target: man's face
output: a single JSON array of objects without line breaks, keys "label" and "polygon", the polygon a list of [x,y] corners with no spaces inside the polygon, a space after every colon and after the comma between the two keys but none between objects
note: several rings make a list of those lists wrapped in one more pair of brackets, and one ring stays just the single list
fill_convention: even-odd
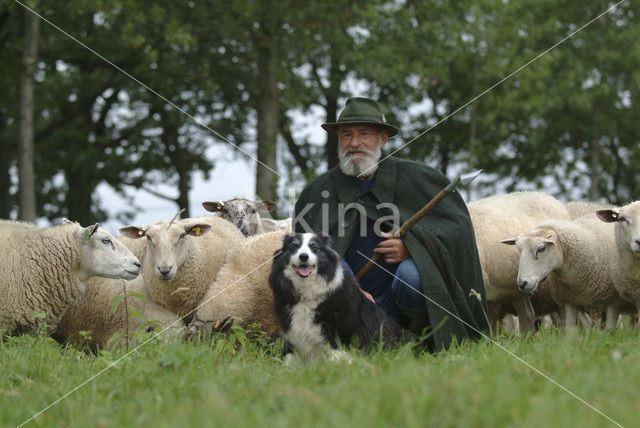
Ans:
[{"label": "man's face", "polygon": [[375,125],[361,124],[345,125],[339,126],[337,131],[340,144],[338,155],[342,171],[347,175],[365,178],[373,174],[377,168],[377,164],[381,155],[381,150],[386,144],[388,137],[388,130],[382,130]]}]

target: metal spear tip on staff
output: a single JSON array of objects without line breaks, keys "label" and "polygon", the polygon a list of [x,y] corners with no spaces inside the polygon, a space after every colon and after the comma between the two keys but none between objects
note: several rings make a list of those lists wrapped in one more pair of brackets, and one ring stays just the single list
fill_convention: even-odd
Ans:
[{"label": "metal spear tip on staff", "polygon": [[[394,238],[399,238],[405,235],[408,230],[417,222],[436,206],[446,195],[452,192],[460,185],[467,185],[482,173],[482,169],[461,175],[456,178],[437,194],[421,209],[408,220],[404,223],[393,234]],[[375,253],[368,262],[355,276],[357,280],[359,280],[372,269],[380,257],[380,253]]]}]

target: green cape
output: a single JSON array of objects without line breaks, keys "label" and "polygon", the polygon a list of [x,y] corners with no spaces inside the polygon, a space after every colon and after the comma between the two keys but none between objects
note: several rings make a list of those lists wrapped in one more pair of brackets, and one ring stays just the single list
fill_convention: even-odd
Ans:
[{"label": "green cape", "polygon": [[[488,331],[485,293],[480,264],[472,225],[466,205],[458,192],[452,192],[414,226],[402,239],[418,268],[426,298],[428,315],[432,327],[436,328],[433,337],[436,349],[447,348],[455,336],[460,341],[466,338],[474,339],[480,337],[480,331]],[[364,205],[367,217],[375,221],[382,217],[390,221],[391,208],[377,207],[380,203],[391,203],[398,207],[400,218],[398,227],[416,213],[450,182],[439,170],[416,162],[390,157],[380,163],[369,191],[361,195],[352,177],[344,175],[338,166],[316,178],[303,189],[295,205],[294,228],[295,232],[326,232],[333,238],[334,248],[340,255],[344,254],[359,224],[357,209],[345,209],[349,203]],[[482,302],[470,294],[473,289],[480,294]]]}]

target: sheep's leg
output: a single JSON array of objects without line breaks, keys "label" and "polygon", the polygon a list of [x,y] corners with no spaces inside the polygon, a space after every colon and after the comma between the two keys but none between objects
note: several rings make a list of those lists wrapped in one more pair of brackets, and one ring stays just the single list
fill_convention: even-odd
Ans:
[{"label": "sheep's leg", "polygon": [[565,327],[566,329],[570,329],[576,327],[577,320],[578,314],[578,309],[576,306],[569,304],[565,304]]},{"label": "sheep's leg", "polygon": [[528,295],[526,295],[513,302],[513,306],[514,306],[518,315],[519,325],[520,331],[523,335],[532,330],[535,316],[535,312],[532,306]]},{"label": "sheep's leg", "polygon": [[615,329],[619,314],[619,309],[611,306],[606,307],[606,323],[605,328],[607,331],[611,331]]},{"label": "sheep's leg", "polygon": [[550,315],[552,322],[552,326],[556,328],[560,327],[562,323],[563,319],[562,315],[560,310],[558,311],[553,311]]},{"label": "sheep's leg", "polygon": [[594,326],[594,322],[589,315],[585,312],[580,310],[579,312],[578,310],[578,318],[579,320],[581,325],[586,329],[590,329]]}]

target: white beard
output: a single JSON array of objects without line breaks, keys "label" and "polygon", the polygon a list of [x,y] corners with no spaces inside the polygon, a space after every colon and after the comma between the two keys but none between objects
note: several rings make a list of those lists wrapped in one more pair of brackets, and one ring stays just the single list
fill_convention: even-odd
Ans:
[{"label": "white beard", "polygon": [[[374,174],[378,167],[378,162],[381,157],[381,142],[379,137],[378,142],[375,150],[369,150],[362,146],[356,149],[352,148],[348,148],[343,153],[338,146],[338,156],[342,172],[348,176],[355,176],[361,178],[367,178]],[[351,160],[347,163],[353,152],[364,152],[366,155],[356,162]],[[363,173],[362,177],[359,176]]]}]

